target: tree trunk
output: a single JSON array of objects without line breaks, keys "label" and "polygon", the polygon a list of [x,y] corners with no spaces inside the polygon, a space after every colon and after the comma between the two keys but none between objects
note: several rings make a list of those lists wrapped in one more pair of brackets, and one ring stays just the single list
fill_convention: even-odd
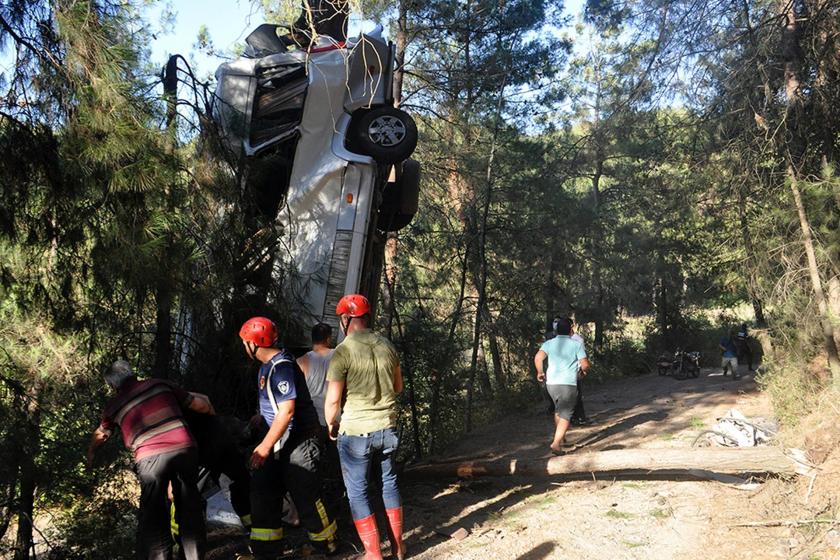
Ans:
[{"label": "tree trunk", "polygon": [[[410,349],[404,347],[403,350],[404,357],[402,365],[402,371],[406,379],[406,383],[408,395],[415,453],[416,457],[422,457],[422,446],[420,440],[418,414],[415,389],[414,378]],[[405,338],[399,313],[394,307],[394,316],[401,341]],[[390,295],[393,302],[393,285],[386,279],[386,290]]]},{"label": "tree trunk", "polygon": [[763,310],[763,304],[757,293],[756,265],[757,261],[749,229],[749,224],[746,209],[747,200],[742,186],[738,188],[738,210],[741,234],[744,245],[746,255],[747,281],[747,289],[753,308],[757,326],[764,329],[767,325]]},{"label": "tree trunk", "polygon": [[438,425],[438,415],[440,391],[441,379],[438,371],[434,370],[431,372],[432,398],[429,410],[429,453],[434,454],[437,449],[437,440],[436,436]]},{"label": "tree trunk", "polygon": [[505,75],[502,80],[498,95],[494,126],[486,168],[485,183],[486,188],[478,231],[479,239],[478,247],[479,269],[478,301],[476,306],[475,325],[473,336],[473,347],[467,393],[466,430],[471,432],[472,424],[472,408],[473,388],[476,372],[478,352],[481,341],[481,320],[486,304],[487,272],[486,247],[488,217],[492,199],[494,163],[495,159],[507,75]]},{"label": "tree trunk", "polygon": [[[408,42],[407,16],[408,12],[408,0],[400,0],[398,8],[397,29],[395,44],[395,64],[393,82],[393,89],[394,107],[399,107],[402,99],[404,76],[405,55]],[[396,313],[394,295],[396,291],[397,271],[396,261],[398,250],[398,236],[396,232],[387,232],[384,253],[384,259],[385,263],[384,270],[386,281],[390,283],[392,289],[386,291],[383,295],[383,302],[386,313],[385,328],[388,338],[392,338],[392,326],[394,314]]]},{"label": "tree trunk", "polygon": [[[667,347],[670,344],[668,328],[668,303],[666,281],[663,274],[660,274],[658,280],[658,290],[657,313],[660,331],[663,342]],[[664,268],[661,262],[659,266]]]},{"label": "tree trunk", "polygon": [[387,232],[384,250],[384,259],[385,263],[383,272],[386,283],[392,288],[385,291],[382,295],[385,314],[384,329],[387,337],[393,340],[393,322],[396,311],[396,304],[394,297],[397,275],[396,259],[398,250],[398,238],[396,232]]},{"label": "tree trunk", "polygon": [[782,39],[782,57],[785,62],[784,69],[785,92],[787,103],[785,118],[785,123],[790,140],[783,150],[786,163],[786,171],[798,216],[812,287],[819,311],[828,363],[834,383],[840,383],[840,358],[834,336],[834,329],[829,316],[827,303],[822,284],[814,247],[811,228],[801,196],[794,157],[800,157],[804,151],[802,147],[804,143],[798,125],[803,103],[800,85],[801,59],[801,51],[798,41],[799,33],[794,0],[781,0],[780,11],[785,23]]},{"label": "tree trunk", "polygon": [[554,281],[557,273],[557,261],[556,252],[552,246],[550,253],[549,260],[549,266],[547,267],[544,288],[545,322],[544,328],[549,331],[555,311],[556,297],[555,292],[557,288]]},{"label": "tree trunk", "polygon": [[17,536],[16,535],[14,560],[29,560],[31,550],[33,546],[33,524],[35,488],[34,460],[30,455],[23,459],[21,466],[18,507]]},{"label": "tree trunk", "polygon": [[[832,276],[828,282],[828,300],[830,315],[829,317],[832,324],[836,326],[840,320],[840,277],[836,276]],[[835,343],[840,346],[840,329],[836,328],[835,327],[834,332]]]},{"label": "tree trunk", "polygon": [[796,208],[798,213],[803,242],[807,258],[809,275],[820,316],[820,321],[823,333],[825,348],[832,377],[835,383],[840,383],[840,358],[835,340],[834,329],[829,314],[827,302],[823,289],[814,248],[810,224],[802,201],[795,170],[790,160],[787,165],[787,172]]},{"label": "tree trunk", "polygon": [[597,316],[595,317],[594,348],[595,352],[601,352],[604,345],[604,335],[605,323],[603,315],[604,292],[602,283],[600,281],[600,272],[599,270],[597,284]]},{"label": "tree trunk", "polygon": [[156,325],[154,347],[155,345],[155,358],[152,373],[153,377],[164,379],[169,379],[169,369],[172,362],[172,344],[171,340],[173,296],[172,291],[167,284],[167,278],[161,278],[158,284],[156,298]]},{"label": "tree trunk", "polygon": [[504,391],[507,385],[506,381],[506,377],[503,366],[500,349],[497,336],[495,332],[495,324],[485,303],[485,329],[488,339],[494,376],[496,383],[497,390]]},{"label": "tree trunk", "polygon": [[598,475],[606,477],[619,475],[638,478],[649,478],[659,476],[701,476],[705,473],[734,474],[763,474],[770,473],[788,475],[807,472],[808,466],[797,463],[777,447],[764,446],[751,448],[677,448],[655,449],[624,449],[572,454],[548,459],[523,460],[507,458],[495,460],[424,464],[414,465],[404,471],[405,476],[416,479],[433,479],[441,477],[460,477],[524,475],[559,478],[592,478]]},{"label": "tree trunk", "polygon": [[591,188],[594,218],[592,240],[591,239],[593,260],[592,265],[593,277],[597,290],[596,300],[595,327],[593,346],[594,352],[602,352],[604,344],[604,330],[606,314],[604,308],[604,289],[601,277],[600,255],[603,253],[601,249],[602,234],[600,220],[601,201],[600,188],[600,181],[603,175],[606,156],[605,152],[603,134],[600,122],[600,114],[602,98],[602,94],[600,70],[596,64],[595,73],[596,89],[594,112],[593,131],[592,135],[594,143],[594,170],[591,180]]},{"label": "tree trunk", "polygon": [[30,397],[29,404],[25,405],[27,448],[23,450],[20,463],[17,532],[15,543],[15,549],[14,560],[29,560],[31,550],[33,546],[33,531],[34,505],[36,489],[36,465],[35,460],[38,455],[40,446],[40,390],[36,387]]},{"label": "tree trunk", "polygon": [[482,296],[480,292],[479,300],[474,318],[474,324],[471,360],[467,383],[467,390],[465,412],[465,428],[468,433],[472,428],[472,407],[473,403],[475,382],[477,371],[479,347],[481,343],[481,315],[480,308],[483,304]]}]

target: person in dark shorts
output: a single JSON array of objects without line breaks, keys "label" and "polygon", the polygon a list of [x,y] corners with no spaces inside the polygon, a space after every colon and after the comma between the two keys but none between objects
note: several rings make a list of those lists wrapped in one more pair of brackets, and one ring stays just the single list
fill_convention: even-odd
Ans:
[{"label": "person in dark shorts", "polygon": [[[541,393],[545,406],[545,414],[553,418],[554,414],[554,402],[551,396],[548,392],[545,382],[544,381],[540,383]],[[553,324],[553,319],[544,333],[543,342],[553,339],[556,335]]]},{"label": "person in dark shorts", "polygon": [[[579,370],[585,372],[590,368],[583,345],[579,341],[571,340],[572,321],[566,317],[558,319],[555,323],[557,335],[544,343],[534,357],[538,382],[546,381],[546,387],[554,402],[555,434],[549,447],[554,454],[562,454],[562,446],[577,401],[577,382]],[[548,358],[548,370],[544,372],[544,362]]]},{"label": "person in dark shorts", "polygon": [[722,375],[727,376],[727,369],[731,370],[734,379],[738,379],[740,375],[738,371],[738,352],[735,341],[736,335],[735,329],[730,329],[728,336],[721,338],[719,345],[722,355],[721,361]]},{"label": "person in dark shorts", "polygon": [[734,341],[738,352],[737,356],[739,363],[747,362],[748,367],[748,372],[754,372],[752,350],[749,342],[750,338],[747,324],[743,323],[736,333]]},{"label": "person in dark shorts", "polygon": [[[586,371],[579,371],[577,382],[577,395],[576,402],[571,421],[572,425],[585,425],[590,423],[589,419],[586,415],[584,407],[582,391],[582,380],[586,375]],[[581,343],[584,347],[584,353],[585,351],[585,346],[583,338],[577,332],[577,326],[573,319],[573,329],[570,338]]]}]

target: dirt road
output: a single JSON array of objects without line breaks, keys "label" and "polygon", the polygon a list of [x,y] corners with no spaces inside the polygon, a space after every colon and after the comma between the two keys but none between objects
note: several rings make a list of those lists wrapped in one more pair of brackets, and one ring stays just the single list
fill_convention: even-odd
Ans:
[{"label": "dirt road", "polygon": [[[633,480],[592,479],[583,481],[561,482],[546,479],[509,477],[468,480],[401,481],[410,558],[421,560],[504,560],[575,559],[598,560],[649,559],[659,560],[692,558],[707,560],[801,558],[801,535],[788,528],[745,528],[732,525],[775,516],[783,507],[789,491],[779,480],[755,485],[750,491],[711,481]],[[594,422],[588,426],[571,430],[567,439],[580,445],[575,454],[609,449],[690,447],[698,433],[708,429],[732,407],[749,416],[771,417],[769,402],[757,389],[751,374],[736,380],[705,368],[698,379],[680,380],[652,375],[615,381],[585,394],[586,410]],[[503,422],[479,428],[446,454],[447,459],[463,457],[538,459],[550,457],[548,446],[554,425],[543,404],[535,403],[528,409],[517,411]],[[235,542],[217,533],[210,559],[231,558],[245,549],[241,536]],[[350,558],[357,539],[350,526],[341,526],[339,534],[344,544],[339,559]],[[460,528],[468,535],[461,540],[447,537]],[[346,500],[335,500],[347,519]],[[300,530],[292,530],[292,540],[305,538]]]},{"label": "dirt road", "polygon": [[[786,528],[735,528],[732,524],[757,519],[773,506],[762,485],[749,491],[710,481],[619,481],[594,479],[560,483],[545,479],[491,478],[458,483],[426,482],[403,485],[412,559],[521,560],[584,558],[590,560],[700,558],[704,559],[789,558],[798,544]],[[732,407],[749,416],[770,416],[770,404],[757,390],[751,374],[736,381],[706,369],[698,379],[682,381],[654,375],[622,380],[585,395],[587,410],[595,423],[583,428],[573,428],[567,438],[582,445],[575,453],[634,447],[690,447],[698,433],[709,428]],[[536,405],[501,423],[480,429],[447,455],[454,456],[507,456],[529,459],[548,457],[551,420]],[[461,541],[443,536],[461,527],[470,534]]]}]

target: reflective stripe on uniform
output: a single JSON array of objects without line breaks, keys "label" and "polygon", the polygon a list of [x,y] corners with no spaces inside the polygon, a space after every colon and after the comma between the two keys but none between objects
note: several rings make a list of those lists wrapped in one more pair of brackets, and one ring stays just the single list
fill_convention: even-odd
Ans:
[{"label": "reflective stripe on uniform", "polygon": [[325,529],[318,533],[308,533],[310,540],[318,542],[321,541],[326,541],[334,537],[337,531],[337,526],[335,520],[325,528]]},{"label": "reflective stripe on uniform", "polygon": [[170,508],[170,530],[173,537],[177,539],[179,532],[179,525],[176,519],[176,511],[174,501]]},{"label": "reflective stripe on uniform", "polygon": [[323,527],[327,527],[330,523],[326,510],[321,500],[322,499],[316,499],[315,503],[316,509],[319,515]]},{"label": "reflective stripe on uniform", "polygon": [[250,540],[257,541],[280,541],[283,537],[283,529],[281,528],[274,529],[266,528],[256,528],[252,527],[250,533]]},{"label": "reflective stripe on uniform", "polygon": [[323,530],[317,533],[309,532],[309,538],[313,541],[324,541],[329,539],[335,535],[337,528],[335,521],[331,522],[330,521],[325,508],[321,499],[316,499],[315,504],[315,508],[319,516],[321,523],[324,528]]}]

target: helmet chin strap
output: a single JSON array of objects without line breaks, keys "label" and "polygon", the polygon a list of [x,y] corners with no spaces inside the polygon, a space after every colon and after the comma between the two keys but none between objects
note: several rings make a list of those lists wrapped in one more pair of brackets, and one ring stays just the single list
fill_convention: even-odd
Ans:
[{"label": "helmet chin strap", "polygon": [[347,331],[351,322],[352,322],[353,318],[354,317],[347,317],[345,321],[345,318],[340,318],[340,323],[342,330],[342,332],[346,335],[347,335]]},{"label": "helmet chin strap", "polygon": [[259,347],[253,342],[249,341],[246,347],[246,351],[248,355],[251,359],[255,361],[259,361],[256,355],[256,353]]}]

